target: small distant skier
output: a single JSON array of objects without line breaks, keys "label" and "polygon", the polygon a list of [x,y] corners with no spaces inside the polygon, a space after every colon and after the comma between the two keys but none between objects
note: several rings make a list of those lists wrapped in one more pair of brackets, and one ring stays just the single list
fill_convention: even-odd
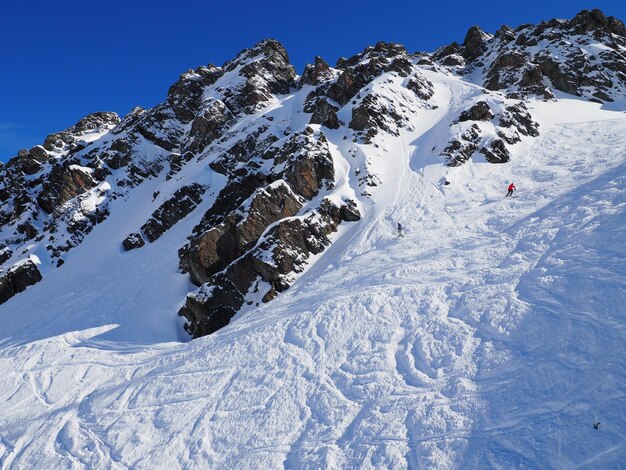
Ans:
[{"label": "small distant skier", "polygon": [[596,422],[595,424],[594,422],[594,429],[598,430],[600,426],[601,423],[600,422]]},{"label": "small distant skier", "polygon": [[511,182],[508,187],[508,192],[505,197],[513,196],[512,195],[513,193],[516,189],[515,185]]},{"label": "small distant skier", "polygon": [[403,229],[401,223],[400,224],[398,221],[397,226],[398,237],[404,237],[403,233]]}]

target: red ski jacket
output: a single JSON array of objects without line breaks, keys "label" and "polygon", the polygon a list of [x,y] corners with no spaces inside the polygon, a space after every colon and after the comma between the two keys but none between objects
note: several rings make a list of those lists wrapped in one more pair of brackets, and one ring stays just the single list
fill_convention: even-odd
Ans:
[{"label": "red ski jacket", "polygon": [[508,187],[508,191],[512,191],[516,189],[515,185],[512,182]]}]

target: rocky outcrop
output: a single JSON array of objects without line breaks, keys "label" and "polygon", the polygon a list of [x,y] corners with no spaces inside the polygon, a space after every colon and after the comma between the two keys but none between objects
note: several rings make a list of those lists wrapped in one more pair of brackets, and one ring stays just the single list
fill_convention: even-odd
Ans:
[{"label": "rocky outcrop", "polygon": [[431,82],[421,75],[416,74],[416,75],[409,78],[406,85],[408,89],[414,92],[416,96],[422,100],[427,101],[431,99],[434,95],[434,88]]},{"label": "rocky outcrop", "polygon": [[459,166],[467,161],[479,148],[480,136],[480,129],[478,125],[474,124],[464,131],[456,138],[451,141],[440,154],[446,158],[448,166]]},{"label": "rocky outcrop", "polygon": [[43,162],[36,158],[26,149],[23,149],[19,151],[17,156],[7,162],[9,165],[13,166],[15,170],[21,172],[26,175],[33,175],[39,172],[42,168],[42,164]]},{"label": "rocky outcrop", "polygon": [[[312,113],[310,123],[322,125],[335,130],[341,125],[337,116],[338,109],[347,104],[355,99],[361,90],[382,74],[386,72],[394,72],[401,77],[408,77],[414,72],[414,68],[404,47],[398,44],[380,42],[373,46],[368,47],[362,53],[348,59],[342,58],[338,61],[334,70],[329,68],[323,61],[316,59],[316,65],[307,67],[301,83],[316,84],[317,88],[308,94],[303,111]],[[372,125],[373,134],[378,131],[374,126],[382,121],[376,118],[386,106],[380,106],[377,98],[365,98],[369,101],[361,102],[358,110],[353,115],[350,127],[354,129],[365,130],[367,126]],[[434,92],[430,83],[422,76],[414,76],[408,82],[407,87],[414,90],[419,97],[428,100]],[[394,111],[390,110],[384,113],[392,116]],[[388,130],[389,126],[383,128]]]},{"label": "rocky outcrop", "polygon": [[234,260],[252,248],[269,225],[281,219],[297,214],[302,206],[302,198],[297,196],[282,179],[272,184],[258,190],[243,204],[239,208],[228,215],[223,222],[196,237],[191,245],[181,258],[181,266],[190,273],[191,278],[198,286],[207,281],[211,276],[223,269]]},{"label": "rocky outcrop", "polygon": [[[307,126],[302,132],[290,133],[281,138],[266,134],[266,127],[260,127],[230,147],[229,151],[211,163],[212,168],[228,176],[228,181],[194,231],[190,240],[179,252],[181,270],[188,273],[199,289],[189,296],[181,314],[188,319],[187,329],[195,336],[206,334],[228,323],[230,319],[247,301],[246,296],[249,291],[255,291],[266,301],[290,285],[291,280],[306,263],[310,252],[319,253],[327,244],[324,239],[341,220],[356,221],[361,217],[355,203],[347,202],[338,207],[326,202],[315,212],[316,218],[299,214],[306,202],[314,199],[323,190],[331,190],[334,183],[334,165],[328,142],[324,134]],[[301,229],[307,244],[319,247],[302,249],[302,240],[290,232]],[[275,251],[278,264],[269,261],[270,248]],[[323,222],[318,229],[314,227],[313,219]],[[286,260],[288,252],[295,256],[291,263]]]},{"label": "rocky outcrop", "polygon": [[184,123],[190,122],[196,118],[197,114],[201,112],[203,108],[203,94],[207,86],[214,84],[223,74],[223,70],[211,64],[181,74],[179,80],[169,88],[166,102],[172,110],[176,118]]},{"label": "rocky outcrop", "polygon": [[350,128],[356,131],[366,131],[364,138],[364,143],[369,143],[379,130],[383,130],[393,135],[398,135],[397,129],[403,127],[403,122],[402,117],[392,104],[375,94],[369,94],[362,100],[360,104],[352,109],[352,118],[349,124]]},{"label": "rocky outcrop", "polygon": [[[279,141],[273,141],[268,147],[267,142],[257,140],[236,148],[243,154],[234,154],[234,158],[238,159],[257,148],[266,148],[261,155],[261,161],[271,162],[267,173],[259,173],[257,162],[251,161],[237,171],[231,172],[229,181],[219,194],[214,204],[204,215],[200,223],[194,229],[194,240],[180,251],[181,265],[184,270],[192,272],[202,272],[205,268],[204,263],[199,263],[196,268],[193,253],[198,251],[195,247],[199,244],[202,236],[215,227],[223,223],[231,213],[243,210],[240,206],[252,197],[261,197],[259,201],[271,208],[266,195],[273,195],[280,199],[275,203],[279,205],[281,200],[290,200],[284,193],[278,196],[283,190],[267,192],[273,182],[285,182],[289,191],[297,198],[310,199],[316,196],[322,188],[331,189],[334,179],[334,167],[327,140],[323,133],[316,135],[311,128],[306,128],[304,132],[293,134]],[[274,216],[266,214],[267,220],[274,220]],[[288,210],[291,205],[287,205],[283,210]],[[197,276],[198,281],[203,276]],[[222,162],[220,167],[227,164]]]},{"label": "rocky outcrop", "polygon": [[116,140],[109,146],[108,150],[101,153],[100,157],[107,166],[112,169],[115,170],[128,166],[132,161],[132,146],[128,139],[122,138]]},{"label": "rocky outcrop", "polygon": [[[329,235],[336,230],[345,212],[326,198],[317,210],[306,217],[288,218],[272,226],[264,236],[262,241],[254,249],[230,264],[223,270],[211,277],[204,286],[188,296],[184,307],[178,313],[187,319],[186,329],[194,338],[209,334],[227,325],[231,319],[246,303],[250,304],[269,301],[290,286],[296,274],[303,270],[312,254],[319,254],[331,243]],[[350,210],[353,218],[359,216],[352,205]]]},{"label": "rocky outcrop", "polygon": [[317,86],[325,82],[334,78],[335,74],[328,64],[319,56],[316,56],[313,65],[307,64],[303,73],[298,82],[298,89],[305,85]]},{"label": "rocky outcrop", "polygon": [[125,251],[128,251],[139,248],[145,245],[145,241],[140,233],[132,233],[126,237],[123,241],[123,247]]},{"label": "rocky outcrop", "polygon": [[62,205],[74,197],[85,192],[88,189],[92,188],[95,184],[89,170],[74,164],[62,164],[54,166],[48,176],[47,180],[43,182],[42,189],[37,198],[38,205],[48,213],[53,213],[55,209]]},{"label": "rocky outcrop", "polygon": [[0,272],[0,304],[5,302],[17,294],[23,291],[28,287],[40,281],[42,277],[37,266],[31,259],[27,259],[16,264],[4,272]]},{"label": "rocky outcrop", "polygon": [[12,257],[13,253],[10,248],[5,245],[0,245],[0,265],[4,264],[6,261]]},{"label": "rocky outcrop", "polygon": [[289,93],[291,87],[295,87],[295,80],[296,75],[294,67],[290,64],[286,49],[277,41],[270,38],[259,43],[252,48],[244,50],[234,59],[224,64],[223,69],[225,73],[236,73],[243,78],[242,84],[232,89],[224,89],[223,94],[223,100],[227,107],[235,114],[243,113],[251,114],[266,106],[272,100],[274,95],[281,95]]},{"label": "rocky outcrop", "polygon": [[484,155],[488,162],[493,163],[505,163],[509,161],[511,156],[503,141],[499,139],[494,139],[486,146],[481,147],[480,152]]},{"label": "rocky outcrop", "polygon": [[493,119],[494,115],[489,106],[485,101],[479,101],[469,109],[462,112],[459,117],[459,121],[462,122],[470,120],[473,121],[489,121]]},{"label": "rocky outcrop", "polygon": [[[534,95],[549,99],[554,98],[554,89],[600,102],[623,98],[626,94],[626,26],[616,18],[606,16],[599,10],[583,10],[571,20],[552,20],[535,25],[523,25],[514,30],[505,25],[492,37],[476,27],[470,28],[462,46],[455,43],[438,50],[432,57],[440,64],[457,68],[463,73],[484,77],[483,85],[490,90],[506,90],[512,97],[519,98],[525,95]],[[601,48],[594,47],[598,43],[602,44]]]},{"label": "rocky outcrop", "polygon": [[169,166],[169,170],[166,176],[166,180],[170,179],[179,172],[180,172],[184,165],[196,156],[191,152],[186,152],[182,154],[178,153],[170,153],[167,159]]},{"label": "rocky outcrop", "polygon": [[46,151],[54,151],[71,150],[75,149],[80,145],[78,137],[88,133],[101,133],[111,129],[120,123],[120,118],[116,113],[108,112],[98,112],[89,115],[81,119],[73,126],[58,133],[49,135],[45,140],[43,147]]},{"label": "rocky outcrop", "polygon": [[312,114],[309,124],[319,124],[331,129],[337,129],[340,127],[340,123],[337,114],[339,107],[328,101],[328,99],[323,96],[308,100],[305,106],[304,111]]},{"label": "rocky outcrop", "polygon": [[331,189],[334,182],[334,166],[327,139],[322,132],[317,137],[309,127],[302,133],[294,134],[282,142],[278,142],[266,150],[263,155],[263,159],[268,160],[272,159],[274,163],[269,175],[273,179],[283,179],[288,182],[293,191],[306,199],[310,199],[317,195],[322,188]]},{"label": "rocky outcrop", "polygon": [[154,212],[150,218],[141,228],[143,233],[149,242],[153,242],[160,238],[164,233],[189,214],[196,208],[201,201],[206,188],[200,184],[194,183],[185,186],[179,189]]},{"label": "rocky outcrop", "polygon": [[445,159],[448,166],[459,166],[466,162],[477,152],[483,155],[489,163],[504,163],[510,161],[511,155],[508,145],[513,145],[521,141],[523,137],[535,137],[539,135],[538,125],[532,118],[523,102],[512,102],[508,100],[503,102],[493,102],[491,105],[485,101],[479,101],[460,112],[458,120],[452,122],[451,127],[452,137],[440,153]]},{"label": "rocky outcrop", "polygon": [[207,105],[203,113],[197,116],[193,121],[189,135],[190,139],[190,143],[185,146],[185,150],[195,153],[201,151],[210,143],[222,135],[225,129],[233,120],[233,116],[224,103],[219,100],[214,100],[211,104]]},{"label": "rocky outcrop", "polygon": [[472,26],[467,33],[463,43],[464,48],[463,51],[463,56],[468,60],[474,60],[483,54],[487,49],[486,43],[492,37],[477,26]]},{"label": "rocky outcrop", "polygon": [[538,124],[532,118],[523,102],[518,103],[507,107],[500,115],[498,121],[499,130],[497,134],[508,143],[513,144],[519,142],[521,139],[519,134],[526,136],[535,137],[539,136]]},{"label": "rocky outcrop", "polygon": [[576,15],[568,24],[570,30],[575,34],[583,35],[589,32],[593,32],[600,37],[604,34],[614,34],[620,36],[626,36],[626,28],[623,22],[613,17],[606,17],[603,12],[597,9],[593,10],[583,10]]}]

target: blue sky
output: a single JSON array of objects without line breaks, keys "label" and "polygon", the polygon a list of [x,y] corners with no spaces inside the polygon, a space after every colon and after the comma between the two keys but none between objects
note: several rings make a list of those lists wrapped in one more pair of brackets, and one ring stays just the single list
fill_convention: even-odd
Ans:
[{"label": "blue sky", "polygon": [[4,2],[0,20],[0,160],[5,161],[20,149],[41,143],[46,135],[72,125],[81,117],[94,111],[115,111],[122,116],[136,105],[149,107],[163,101],[168,88],[182,71],[210,62],[220,65],[242,49],[268,37],[276,38],[285,45],[298,72],[318,54],[333,64],[339,56],[349,56],[380,40],[403,43],[409,51],[429,51],[453,41],[462,41],[469,26],[476,24],[493,33],[502,24],[513,26],[557,17],[569,18],[582,9],[600,8],[607,14],[626,20],[626,3],[614,0],[578,1],[438,1],[291,1],[149,1],[139,0],[88,2],[68,1]]}]

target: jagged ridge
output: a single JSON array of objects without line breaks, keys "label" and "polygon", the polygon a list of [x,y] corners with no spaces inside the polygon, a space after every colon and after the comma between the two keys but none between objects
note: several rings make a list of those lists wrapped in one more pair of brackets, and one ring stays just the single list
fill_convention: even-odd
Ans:
[{"label": "jagged ridge", "polygon": [[[482,93],[452,112],[445,134],[431,151],[441,157],[441,163],[457,167],[472,158],[483,158],[492,163],[508,162],[513,146],[540,133],[523,100],[531,96],[554,97],[554,89],[602,102],[626,97],[626,30],[621,22],[596,10],[580,12],[573,20],[552,20],[536,26],[503,27],[493,36],[473,26],[462,44],[451,44],[431,54],[410,54],[399,44],[379,43],[350,58],[342,58],[332,67],[319,56],[298,78],[282,44],[266,39],[220,67],[210,64],[184,73],[170,88],[165,102],[147,111],[138,107],[121,120],[115,113],[93,113],[66,130],[47,137],[43,145],[22,151],[0,169],[0,210],[3,301],[64,263],[63,255],[81,242],[97,224],[107,219],[111,201],[126,198],[148,180],[162,181],[162,189],[152,194],[150,217],[136,221],[133,232],[119,234],[120,246],[129,251],[157,241],[207,200],[214,199],[179,251],[180,267],[199,289],[189,295],[179,313],[188,319],[187,330],[196,337],[223,327],[243,305],[268,301],[289,287],[311,259],[332,243],[332,236],[342,222],[359,220],[364,201],[382,180],[376,162],[358,157],[361,146],[380,146],[385,139],[411,130],[421,112],[436,110],[435,87],[428,78],[429,72],[461,74],[483,88]],[[354,185],[339,179],[334,131],[353,142]],[[31,256],[39,255],[37,263],[28,264],[28,282],[13,283],[14,272]],[[558,60],[550,55],[553,47],[563,56]],[[288,102],[292,112],[280,111]]]}]

